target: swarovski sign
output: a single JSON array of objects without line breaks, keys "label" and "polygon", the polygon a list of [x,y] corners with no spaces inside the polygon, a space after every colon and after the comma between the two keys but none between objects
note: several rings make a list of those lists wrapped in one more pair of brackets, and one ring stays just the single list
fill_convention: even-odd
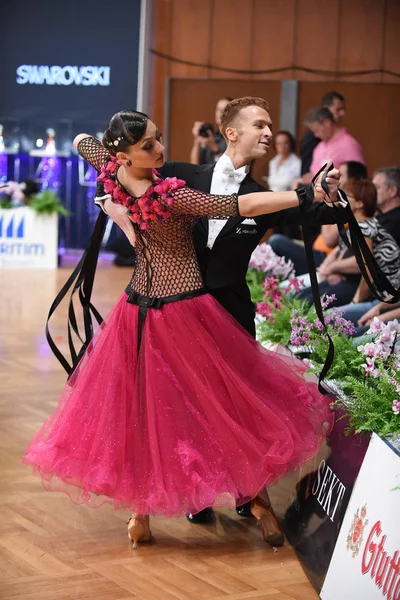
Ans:
[{"label": "swarovski sign", "polygon": [[72,85],[95,86],[110,86],[110,74],[111,68],[108,66],[63,66],[29,65],[20,65],[16,71],[17,76],[16,82],[22,85],[26,84],[43,85],[61,85],[68,86]]}]

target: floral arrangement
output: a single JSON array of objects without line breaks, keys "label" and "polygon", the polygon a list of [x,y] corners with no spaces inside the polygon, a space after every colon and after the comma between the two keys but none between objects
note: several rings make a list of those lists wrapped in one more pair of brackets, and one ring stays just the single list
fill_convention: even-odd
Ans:
[{"label": "floral arrangement", "polygon": [[400,348],[398,344],[400,329],[400,325],[396,319],[385,324],[377,318],[374,318],[367,333],[368,339],[357,347],[358,354],[363,357],[364,361],[361,365],[362,376],[348,376],[345,383],[347,388],[351,390],[351,402],[348,407],[349,423],[357,432],[374,430],[381,435],[400,433]]},{"label": "floral arrangement", "polygon": [[250,268],[253,268],[264,273],[272,274],[280,280],[285,280],[294,275],[294,267],[293,262],[277,255],[268,243],[259,244],[252,254],[249,265]]},{"label": "floral arrangement", "polygon": [[[23,184],[11,181],[9,181],[6,186],[0,191],[5,194],[0,200],[0,208],[7,209],[27,205],[39,215],[48,214],[52,214],[56,213],[65,216],[69,216],[71,213],[65,208],[56,192],[49,190],[45,190],[37,194],[34,194],[25,199]],[[17,201],[17,205],[13,204]]]},{"label": "floral arrangement", "polygon": [[171,178],[162,179],[155,170],[156,179],[154,184],[150,186],[143,195],[137,198],[131,196],[117,183],[117,173],[120,163],[115,156],[110,156],[109,162],[102,167],[98,180],[103,183],[105,192],[111,195],[114,202],[125,206],[129,209],[128,213],[132,221],[138,225],[140,229],[144,230],[148,228],[151,221],[155,221],[160,224],[166,221],[171,215],[169,208],[173,203],[173,191],[185,186],[186,182],[175,177]]},{"label": "floral arrangement", "polygon": [[71,212],[67,210],[56,193],[50,190],[46,190],[38,194],[33,195],[29,204],[29,207],[34,210],[38,214],[42,215],[46,213],[47,215],[56,213],[65,216],[71,215]]},{"label": "floral arrangement", "polygon": [[294,277],[290,277],[286,285],[280,288],[278,279],[274,276],[266,277],[262,285],[263,295],[262,301],[256,303],[256,312],[264,319],[257,327],[258,338],[262,342],[269,342],[277,344],[288,345],[290,341],[292,330],[291,318],[293,310],[305,311],[306,303],[293,295],[302,288],[302,282]]},{"label": "floral arrangement", "polygon": [[329,344],[328,333],[334,344],[335,348],[334,360],[329,372],[329,379],[339,382],[339,386],[344,391],[345,383],[350,376],[359,377],[362,358],[353,344],[353,339],[348,337],[355,333],[355,327],[351,322],[343,318],[343,311],[339,308],[330,308],[335,299],[335,295],[323,297],[322,304],[326,329],[318,317],[314,306],[310,307],[306,305],[302,311],[295,308],[291,311],[290,323],[291,327],[290,344],[295,354],[300,350],[305,353],[310,361],[310,370],[319,374],[325,361]]},{"label": "floral arrangement", "polygon": [[294,267],[292,261],[286,259],[275,254],[271,247],[268,243],[264,243],[257,246],[251,257],[247,274],[246,281],[250,289],[251,297],[252,301],[256,303],[263,301],[264,295],[263,282],[267,276],[273,276],[277,278],[281,281],[293,277],[294,271]]},{"label": "floral arrangement", "polygon": [[262,342],[269,342],[287,345],[291,348],[294,354],[307,358],[310,371],[319,374],[326,358],[328,347],[327,331],[335,345],[335,354],[329,377],[341,391],[342,399],[336,402],[344,408],[349,420],[350,428],[358,433],[365,431],[373,431],[383,436],[400,433],[400,348],[399,343],[400,325],[396,320],[385,324],[375,317],[364,341],[356,346],[353,338],[349,337],[355,333],[354,325],[343,318],[343,311],[339,308],[330,308],[335,296],[326,296],[322,301],[326,329],[318,317],[314,308],[294,296],[302,284],[294,278],[290,278],[286,287],[280,288],[277,277],[266,277],[263,286],[264,300],[257,303],[257,313],[264,319],[257,327],[258,339]]}]

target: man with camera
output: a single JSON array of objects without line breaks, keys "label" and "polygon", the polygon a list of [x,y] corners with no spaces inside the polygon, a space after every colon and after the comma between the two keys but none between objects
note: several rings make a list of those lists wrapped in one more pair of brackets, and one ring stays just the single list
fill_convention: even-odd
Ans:
[{"label": "man with camera", "polygon": [[195,122],[192,130],[193,138],[193,144],[190,157],[190,162],[194,164],[214,164],[218,159],[226,150],[226,142],[222,134],[219,129],[221,121],[221,116],[226,106],[232,99],[227,97],[218,100],[215,111],[215,118],[216,126],[215,131],[213,126],[209,123],[198,121]]}]

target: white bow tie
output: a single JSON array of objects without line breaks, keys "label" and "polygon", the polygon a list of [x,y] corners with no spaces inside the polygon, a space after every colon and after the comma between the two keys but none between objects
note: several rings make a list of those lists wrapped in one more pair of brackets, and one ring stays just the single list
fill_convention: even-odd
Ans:
[{"label": "white bow tie", "polygon": [[235,182],[239,184],[244,180],[247,174],[245,169],[235,170],[233,166],[234,165],[225,164],[227,165],[223,166],[222,173],[229,178],[234,178]]}]

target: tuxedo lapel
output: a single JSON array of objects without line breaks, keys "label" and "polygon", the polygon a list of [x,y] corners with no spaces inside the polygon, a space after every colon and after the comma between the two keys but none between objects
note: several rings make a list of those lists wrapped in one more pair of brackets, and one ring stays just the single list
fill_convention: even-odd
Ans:
[{"label": "tuxedo lapel", "polygon": [[[236,217],[231,217],[229,218],[217,237],[217,239],[226,235],[229,235],[245,218],[241,216]],[[242,195],[258,191],[259,189],[258,185],[251,177],[247,176],[240,185],[238,194]]]},{"label": "tuxedo lapel", "polygon": [[215,165],[210,165],[206,167],[200,165],[194,176],[194,182],[197,190],[210,193],[212,178],[215,166]]}]

